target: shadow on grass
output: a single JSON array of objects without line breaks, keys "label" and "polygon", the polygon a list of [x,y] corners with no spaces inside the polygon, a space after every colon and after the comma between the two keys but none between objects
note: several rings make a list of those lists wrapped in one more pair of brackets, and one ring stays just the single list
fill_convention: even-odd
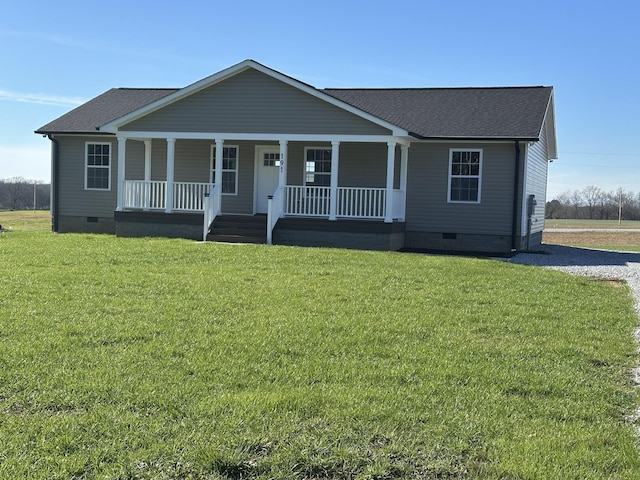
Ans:
[{"label": "shadow on grass", "polygon": [[520,253],[511,258],[510,262],[522,264],[534,264],[539,266],[556,267],[567,267],[574,266],[578,267],[615,266],[626,266],[630,263],[640,263],[640,253],[632,252],[602,250],[550,244],[544,244],[540,246],[538,251],[534,253]]}]

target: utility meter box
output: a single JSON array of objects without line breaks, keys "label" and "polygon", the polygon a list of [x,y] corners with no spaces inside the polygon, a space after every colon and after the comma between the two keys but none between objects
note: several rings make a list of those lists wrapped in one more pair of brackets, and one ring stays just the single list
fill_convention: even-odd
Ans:
[{"label": "utility meter box", "polygon": [[534,215],[535,209],[536,204],[537,206],[537,202],[535,196],[535,195],[532,194],[527,196],[527,214],[528,218],[530,218]]}]

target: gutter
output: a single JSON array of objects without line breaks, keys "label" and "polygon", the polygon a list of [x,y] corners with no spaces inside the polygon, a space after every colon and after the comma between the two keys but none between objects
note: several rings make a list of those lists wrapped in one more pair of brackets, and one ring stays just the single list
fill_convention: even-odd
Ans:
[{"label": "gutter", "polygon": [[50,134],[45,135],[51,140],[53,149],[52,154],[52,170],[51,193],[51,214],[52,220],[51,229],[53,233],[58,233],[59,207],[59,187],[58,189],[59,181],[59,141]]},{"label": "gutter", "polygon": [[512,253],[516,251],[516,241],[518,213],[519,198],[519,181],[520,159],[520,145],[519,140],[515,140],[515,166],[514,181],[513,202],[512,221],[511,244],[511,251]]},{"label": "gutter", "polygon": [[540,140],[540,137],[493,137],[463,136],[458,137],[454,136],[424,136],[414,132],[409,131],[409,135],[420,140],[447,141],[454,141],[497,142],[509,142],[513,141],[517,142],[521,141],[536,142]]}]

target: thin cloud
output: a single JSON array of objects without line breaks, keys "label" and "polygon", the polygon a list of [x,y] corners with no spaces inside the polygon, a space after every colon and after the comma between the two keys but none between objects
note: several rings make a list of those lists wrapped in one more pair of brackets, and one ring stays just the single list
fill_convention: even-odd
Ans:
[{"label": "thin cloud", "polygon": [[199,58],[195,58],[176,53],[168,53],[163,50],[157,50],[151,49],[147,50],[133,49],[128,45],[115,45],[112,43],[106,44],[98,40],[85,39],[80,39],[45,33],[28,31],[20,31],[0,30],[0,37],[30,39],[76,49],[107,54],[114,54],[120,56],[125,55],[133,57],[153,59],[153,60],[174,61],[208,64],[206,60]]},{"label": "thin cloud", "polygon": [[0,90],[0,100],[14,101],[15,102],[66,107],[75,107],[85,102],[84,100],[78,97],[70,97],[41,94],[15,92],[4,90]]}]

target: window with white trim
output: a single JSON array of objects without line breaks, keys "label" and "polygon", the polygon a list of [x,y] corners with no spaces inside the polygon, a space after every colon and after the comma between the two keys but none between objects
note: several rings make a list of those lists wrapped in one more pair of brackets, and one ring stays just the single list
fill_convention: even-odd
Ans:
[{"label": "window with white trim", "polygon": [[[223,146],[222,163],[222,194],[231,195],[236,195],[238,190],[238,158],[239,146]],[[216,155],[216,146],[212,144],[211,151],[211,174],[210,178],[211,183],[216,183],[215,161]]]},{"label": "window with white trim", "polygon": [[267,152],[263,152],[263,166],[268,167],[280,167],[281,164],[280,159],[280,153]]},{"label": "window with white trim", "polygon": [[448,202],[473,203],[480,203],[482,159],[483,155],[482,149],[450,149],[448,196]]},{"label": "window with white trim", "polygon": [[85,142],[85,189],[90,190],[110,190],[111,166],[111,143],[97,143]]},{"label": "window with white trim", "polygon": [[306,147],[305,150],[305,173],[304,182],[306,186],[329,186],[331,177],[331,156],[332,152],[331,148]]}]

